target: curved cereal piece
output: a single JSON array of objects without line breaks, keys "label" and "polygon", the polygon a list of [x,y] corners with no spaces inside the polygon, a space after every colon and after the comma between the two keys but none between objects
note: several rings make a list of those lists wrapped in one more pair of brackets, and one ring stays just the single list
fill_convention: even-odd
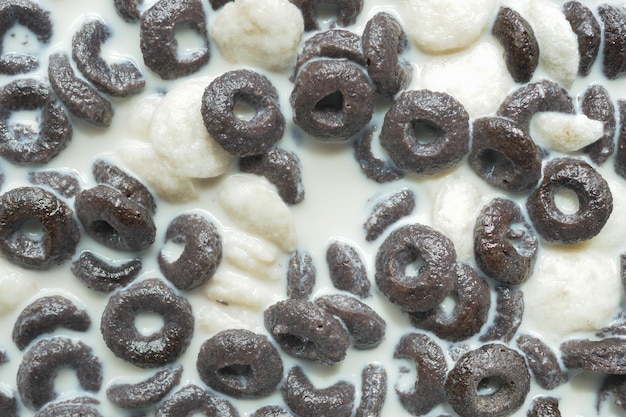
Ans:
[{"label": "curved cereal piece", "polygon": [[123,408],[143,408],[157,403],[167,395],[174,387],[180,383],[183,368],[180,364],[179,366],[165,368],[152,375],[146,380],[133,384],[115,384],[107,388],[106,395],[109,400],[116,405]]},{"label": "curved cereal piece", "polygon": [[575,34],[577,35],[580,58],[578,72],[581,75],[585,76],[589,74],[592,66],[598,55],[601,43],[601,27],[591,10],[578,1],[572,1],[566,2],[563,6],[563,12],[566,18],[569,22]]},{"label": "curved cereal piece", "polygon": [[597,164],[602,164],[611,156],[615,148],[614,138],[617,124],[615,111],[615,107],[612,101],[608,90],[603,86],[599,84],[592,84],[584,92],[582,98],[581,109],[584,114],[591,119],[603,122],[603,136],[595,142],[585,147],[583,150]]},{"label": "curved cereal piece", "polygon": [[496,288],[496,315],[492,324],[479,339],[482,342],[501,340],[508,343],[514,336],[521,323],[524,309],[523,294],[521,290],[514,288],[501,286]]},{"label": "curved cereal piece", "polygon": [[506,65],[511,75],[516,82],[523,83],[530,81],[539,62],[539,46],[534,34],[534,32],[528,21],[521,16],[517,11],[507,7],[501,7],[492,28],[492,33],[504,47]]}]

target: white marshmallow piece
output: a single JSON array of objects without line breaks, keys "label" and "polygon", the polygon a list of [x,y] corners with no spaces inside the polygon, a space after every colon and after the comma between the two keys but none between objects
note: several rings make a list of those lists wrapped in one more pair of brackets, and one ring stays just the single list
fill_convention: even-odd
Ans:
[{"label": "white marshmallow piece", "polygon": [[569,153],[577,151],[594,142],[603,136],[604,132],[604,124],[600,121],[591,119],[582,114],[574,115],[557,112],[542,112],[536,114],[531,120],[531,128],[538,143],[559,152]]},{"label": "white marshmallow piece", "polygon": [[35,294],[38,289],[37,285],[33,279],[27,276],[20,270],[11,266],[6,260],[0,258],[0,315],[8,313],[15,309],[16,307]]},{"label": "white marshmallow piece", "polygon": [[272,71],[278,71],[286,69],[292,65],[297,55],[299,45],[304,29],[304,22],[300,10],[288,0],[236,0],[226,4],[216,14],[210,26],[213,40],[224,57],[230,62],[254,65]]}]

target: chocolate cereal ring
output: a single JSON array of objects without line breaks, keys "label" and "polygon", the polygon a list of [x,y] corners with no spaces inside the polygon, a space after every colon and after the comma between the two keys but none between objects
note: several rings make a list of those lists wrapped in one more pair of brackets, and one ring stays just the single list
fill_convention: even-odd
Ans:
[{"label": "chocolate cereal ring", "polygon": [[320,4],[331,4],[338,7],[337,17],[333,25],[338,25],[344,27],[351,25],[355,22],[363,7],[363,0],[289,0],[300,9],[304,20],[304,27],[305,31],[319,30],[319,26],[317,22],[317,9]]},{"label": "chocolate cereal ring", "polygon": [[194,384],[187,384],[168,396],[162,404],[157,408],[155,417],[171,417],[190,416],[196,413],[201,413],[208,417],[239,417],[239,414],[234,406],[230,402],[223,398],[214,395],[202,388]]},{"label": "chocolate cereal ring", "polygon": [[78,397],[63,401],[54,402],[47,404],[36,413],[34,417],[56,417],[60,416],[67,417],[103,417],[94,406],[100,402],[92,397]]},{"label": "chocolate cereal ring", "polygon": [[[262,154],[270,150],[283,136],[285,125],[285,120],[280,110],[278,92],[267,77],[249,70],[242,69],[227,72],[213,80],[205,90],[203,95],[201,109],[205,127],[218,144],[230,154],[238,156],[246,156]],[[233,111],[240,101],[255,109],[255,113],[251,120],[239,119]]]},{"label": "chocolate cereal ring", "polygon": [[102,159],[98,159],[93,163],[92,171],[96,182],[102,184],[107,185],[119,191],[126,197],[136,202],[149,210],[154,215],[156,208],[156,203],[152,194],[143,183],[136,178],[115,165]]},{"label": "chocolate cereal ring", "polygon": [[[375,279],[379,288],[388,299],[402,309],[408,312],[428,311],[441,303],[454,286],[454,269],[456,254],[453,244],[446,236],[428,226],[417,224],[409,224],[401,227],[393,231],[385,240],[380,247],[376,256],[376,268]],[[406,274],[407,266],[420,261],[423,260],[423,265],[413,274]]]},{"label": "chocolate cereal ring", "polygon": [[307,299],[312,293],[316,280],[316,269],[311,256],[307,253],[299,250],[294,253],[289,262],[287,276],[287,295],[289,298],[302,299]]},{"label": "chocolate cereal ring", "polygon": [[622,6],[606,4],[602,3],[596,8],[603,25],[604,31],[604,40],[602,70],[605,76],[609,79],[615,79],[621,75],[626,69],[626,55],[623,53],[626,48],[626,9]]},{"label": "chocolate cereal ring", "polygon": [[116,11],[119,16],[123,18],[127,22],[131,23],[134,22],[139,21],[141,14],[139,7],[143,0],[114,0],[113,3]]},{"label": "chocolate cereal ring", "polygon": [[183,290],[191,290],[199,287],[207,282],[214,274],[222,259],[222,239],[215,225],[199,214],[180,214],[168,226],[165,237],[165,241],[185,246],[178,259],[170,260],[163,249],[159,254],[158,261],[161,272],[177,288]]},{"label": "chocolate cereal ring", "polygon": [[81,189],[81,184],[77,172],[70,170],[57,170],[48,169],[48,170],[34,171],[28,172],[28,179],[31,184],[36,185],[45,185],[66,198],[73,198]]},{"label": "chocolate cereal ring", "polygon": [[588,75],[600,49],[601,39],[601,27],[591,10],[578,1],[569,1],[563,5],[563,12],[577,37],[580,57],[578,73],[584,76]]},{"label": "chocolate cereal ring", "polygon": [[372,152],[372,143],[376,129],[375,127],[369,127],[362,134],[358,136],[354,142],[355,157],[363,173],[369,178],[379,183],[392,182],[401,179],[404,175],[403,171],[399,170],[388,161],[383,160],[375,156]]},{"label": "chocolate cereal ring", "polygon": [[[71,140],[73,133],[72,126],[65,111],[49,86],[33,79],[18,79],[7,84],[0,89],[0,155],[14,163],[21,164],[43,164],[48,162],[66,148]],[[31,125],[10,121],[12,113],[25,110],[41,110],[40,123],[38,129]]]},{"label": "chocolate cereal ring", "polygon": [[[161,366],[176,360],[188,348],[194,329],[194,319],[189,302],[183,297],[176,294],[166,283],[159,279],[154,278],[143,280],[121,290],[110,297],[102,315],[100,329],[105,342],[115,355],[139,367],[150,368]],[[164,322],[163,326],[159,331],[149,335],[142,335],[134,325],[135,316],[141,313],[153,313],[162,317]]]},{"label": "chocolate cereal ring", "polygon": [[376,92],[384,96],[392,97],[410,83],[413,69],[410,63],[399,58],[399,54],[409,47],[407,37],[400,23],[391,15],[385,12],[379,12],[367,21],[362,37],[362,45],[367,71],[376,88]]},{"label": "chocolate cereal ring", "polygon": [[498,117],[483,117],[474,120],[472,128],[472,143],[468,161],[471,168],[482,179],[489,184],[507,191],[524,191],[535,187],[541,177],[542,157],[540,149],[534,143],[527,130],[514,121]]},{"label": "chocolate cereal ring", "polygon": [[85,332],[91,327],[91,321],[88,314],[85,310],[79,309],[71,300],[59,295],[41,297],[30,304],[23,309],[16,320],[13,327],[12,338],[17,347],[22,350],[28,346],[33,340],[46,333],[50,333],[54,332],[56,328],[61,327],[80,332]]},{"label": "chocolate cereal ring", "polygon": [[370,294],[370,282],[367,276],[367,272],[366,267],[357,250],[350,244],[346,242],[334,241],[329,244],[326,254],[326,259],[329,269],[329,275],[333,284],[337,289],[349,292],[361,298],[367,298]]},{"label": "chocolate cereal ring", "polygon": [[18,408],[18,401],[14,393],[14,392],[7,393],[5,392],[0,392],[0,415],[7,417],[19,417]]},{"label": "chocolate cereal ring", "polygon": [[[501,416],[510,415],[522,406],[530,388],[530,376],[523,356],[502,344],[487,344],[465,354],[460,358],[454,367],[448,374],[445,384],[445,390],[448,401],[454,410],[462,417]],[[499,387],[496,392],[484,396],[479,393],[481,383],[489,379],[498,380]]]},{"label": "chocolate cereal ring", "polygon": [[569,369],[580,369],[588,371],[619,375],[626,375],[626,363],[623,358],[626,357],[626,340],[617,336],[598,340],[578,339],[569,340],[561,344],[560,348],[562,361],[565,367]]},{"label": "chocolate cereal ring", "polygon": [[244,329],[230,329],[218,333],[203,343],[198,354],[196,365],[200,378],[203,382],[216,391],[238,398],[258,398],[270,395],[276,388],[283,377],[283,364],[277,349],[272,345],[267,337]]},{"label": "chocolate cereal ring", "polygon": [[2,41],[10,29],[15,25],[20,25],[25,27],[35,35],[40,43],[48,43],[52,37],[53,31],[53,25],[48,11],[43,10],[36,2],[25,0],[5,0],[0,5],[0,74],[12,75],[20,73],[26,73],[38,68],[39,64],[37,57],[31,55],[9,51],[5,53],[3,50]]},{"label": "chocolate cereal ring", "polygon": [[72,41],[72,57],[83,76],[93,83],[97,89],[114,96],[126,96],[135,93],[144,88],[145,80],[139,69],[130,61],[108,65],[100,55],[102,44],[111,37],[112,33],[110,29],[103,21],[95,19],[85,22],[82,26],[74,35]]},{"label": "chocolate cereal ring", "polygon": [[380,417],[383,406],[386,398],[387,382],[387,372],[379,363],[371,363],[364,368],[361,374],[361,393],[360,402],[356,410],[355,417]]},{"label": "chocolate cereal ring", "polygon": [[415,207],[415,194],[406,187],[396,192],[383,198],[376,203],[373,208],[370,215],[364,225],[366,233],[365,239],[368,241],[374,241],[390,226],[396,222],[401,218],[409,215]]},{"label": "chocolate cereal ring", "polygon": [[550,347],[538,338],[530,335],[519,335],[516,340],[517,346],[525,355],[530,369],[537,383],[543,388],[547,390],[551,390],[568,381],[568,374],[562,369],[557,357]]},{"label": "chocolate cereal ring", "polygon": [[[413,90],[403,92],[385,115],[379,139],[382,146],[398,168],[423,175],[430,175],[444,171],[458,164],[469,150],[470,135],[469,116],[462,104],[453,97],[446,93],[427,90]],[[435,137],[432,142],[430,136]]]},{"label": "chocolate cereal ring", "polygon": [[[582,242],[595,236],[602,230],[613,209],[613,200],[611,191],[605,179],[591,166],[584,161],[568,157],[550,160],[544,168],[544,177],[539,187],[529,195],[526,205],[529,217],[538,233],[545,239],[551,242],[567,244]],[[555,194],[561,189],[567,189],[573,191],[578,197],[578,210],[572,214],[562,212],[558,207],[555,201]]]},{"label": "chocolate cereal ring", "polygon": [[106,393],[107,399],[117,406],[126,409],[144,408],[156,404],[160,401],[172,391],[174,387],[180,383],[183,367],[181,365],[174,367],[162,369],[145,380],[134,384],[114,384],[107,388]]},{"label": "chocolate cereal ring", "polygon": [[589,155],[593,162],[600,164],[604,163],[611,155],[614,151],[615,147],[614,139],[616,127],[615,107],[610,97],[608,90],[599,84],[591,84],[585,91],[582,96],[581,109],[586,116],[593,120],[598,120],[602,122],[604,126],[604,131],[603,136],[593,143],[583,148],[584,152]]},{"label": "chocolate cereal ring", "polygon": [[502,286],[496,287],[496,314],[492,323],[486,330],[484,334],[478,339],[482,342],[495,341],[499,340],[507,343],[511,341],[521,324],[524,309],[523,292],[517,288],[513,288]]},{"label": "chocolate cereal ring", "polygon": [[74,276],[89,288],[96,291],[107,292],[111,292],[118,288],[124,287],[131,283],[139,274],[142,268],[142,261],[139,259],[133,259],[119,263],[114,263],[97,255],[93,251],[86,250],[81,252],[79,258],[72,263],[71,270]]},{"label": "chocolate cereal ring", "polygon": [[[25,268],[34,269],[47,269],[53,266],[58,265],[69,259],[74,253],[80,237],[78,225],[73,216],[73,212],[68,205],[51,193],[38,187],[20,187],[8,191],[0,197],[0,252],[10,261]],[[28,229],[33,226],[40,230],[41,236],[31,234]]]},{"label": "chocolate cereal ring", "polygon": [[296,78],[301,67],[312,59],[325,58],[347,59],[365,67],[365,59],[361,44],[361,37],[353,32],[348,30],[338,29],[332,29],[315,34],[306,40],[300,50],[294,68],[294,73],[292,81]]},{"label": "chocolate cereal ring", "polygon": [[[614,164],[616,173],[626,179],[626,123],[620,122],[619,130],[617,136],[617,147]],[[622,121],[626,120],[626,100],[618,100],[618,108],[619,120]]]},{"label": "chocolate cereal ring", "polygon": [[[140,22],[140,46],[145,64],[162,78],[166,80],[174,79],[194,73],[207,64],[210,58],[210,47],[205,15],[202,3],[198,0],[188,0],[183,2],[176,0],[159,0],[150,8],[141,15]],[[197,36],[203,40],[203,47],[194,50],[189,58],[182,58],[175,36],[176,27],[187,26],[192,28]]]},{"label": "chocolate cereal ring", "polygon": [[102,381],[102,367],[97,357],[95,357],[91,348],[79,341],[75,341],[66,337],[55,337],[40,340],[24,355],[17,372],[17,388],[24,405],[30,409],[37,410],[50,401],[54,400],[57,396],[54,385],[58,372],[63,368],[69,367],[76,372],[76,376],[82,389],[89,392],[97,392],[100,388]]}]

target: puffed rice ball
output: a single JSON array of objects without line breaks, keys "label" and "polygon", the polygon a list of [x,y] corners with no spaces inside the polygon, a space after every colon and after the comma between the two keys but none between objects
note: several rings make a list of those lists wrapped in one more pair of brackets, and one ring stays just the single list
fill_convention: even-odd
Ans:
[{"label": "puffed rice ball", "polygon": [[531,123],[531,128],[535,133],[532,137],[537,139],[537,142],[557,151],[566,153],[577,151],[601,138],[604,133],[604,126],[602,122],[597,120],[593,120],[584,115],[573,115],[557,112],[541,112],[534,116]]}]

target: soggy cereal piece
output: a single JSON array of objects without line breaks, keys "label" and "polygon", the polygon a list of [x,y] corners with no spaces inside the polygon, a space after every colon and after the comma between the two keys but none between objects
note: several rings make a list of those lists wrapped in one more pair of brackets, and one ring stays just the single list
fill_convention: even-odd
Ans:
[{"label": "soggy cereal piece", "polygon": [[[502,416],[511,415],[522,406],[530,389],[530,375],[523,356],[516,351],[501,344],[486,344],[463,355],[449,373],[445,385],[446,396],[453,409],[462,417],[476,417],[489,415],[496,416]],[[487,382],[491,379],[497,380],[499,387],[497,391],[489,395],[483,395],[479,393],[481,383]]]},{"label": "soggy cereal piece", "polygon": [[421,49],[429,53],[438,53],[451,52],[465,48],[474,43],[480,36],[491,21],[495,11],[497,2],[493,0],[469,0],[462,3],[452,0],[434,1],[424,0],[404,0],[400,3],[401,9],[401,14],[405,22],[409,38]]},{"label": "soggy cereal piece", "polygon": [[90,85],[76,76],[70,62],[69,56],[63,53],[56,53],[49,56],[48,76],[52,89],[70,112],[77,117],[90,123],[96,126],[105,127],[110,127],[114,112],[111,102],[102,96]]},{"label": "soggy cereal piece", "polygon": [[606,400],[609,395],[612,394],[614,398],[614,403],[623,409],[626,409],[626,375],[606,375],[601,385],[596,407],[599,413],[600,409],[601,403]]},{"label": "soggy cereal piece", "polygon": [[374,88],[371,82],[363,70],[353,63],[345,59],[321,59],[310,61],[301,68],[290,97],[294,115],[294,123],[308,134],[322,141],[346,141],[361,131],[370,121],[374,112]]},{"label": "soggy cereal piece", "polygon": [[89,288],[96,291],[107,292],[111,292],[118,288],[125,287],[137,278],[142,268],[142,263],[141,259],[137,258],[124,261],[117,261],[113,262],[109,259],[104,258],[89,250],[81,251],[80,256],[72,263],[71,270],[74,275]]},{"label": "soggy cereal piece", "polygon": [[80,341],[75,341],[66,337],[54,337],[40,340],[24,355],[17,372],[17,388],[23,403],[29,409],[37,410],[50,401],[54,400],[58,395],[55,389],[55,381],[60,369],[68,367],[76,373],[76,377],[81,388],[86,391],[95,393],[100,389],[102,381],[102,366],[99,360],[94,354],[92,349]]},{"label": "soggy cereal piece", "polygon": [[580,58],[578,70],[578,74],[585,76],[589,74],[592,66],[598,55],[601,43],[601,28],[599,23],[590,9],[578,1],[569,1],[563,5],[562,10],[577,37]]},{"label": "soggy cereal piece", "polygon": [[478,267],[488,276],[501,283],[515,285],[523,284],[532,274],[537,255],[538,245],[538,238],[525,219],[520,206],[511,200],[496,198],[483,208],[476,222],[474,230],[474,241],[475,259]]},{"label": "soggy cereal piece", "polygon": [[[210,47],[205,14],[201,0],[187,0],[183,2],[174,0],[158,0],[155,4],[143,13],[140,18],[140,46],[145,65],[165,80],[174,79],[194,73],[207,64],[210,58]],[[195,32],[195,36],[202,39],[202,48],[194,48],[191,52],[179,50],[176,36],[176,29],[181,27],[189,27]]]},{"label": "soggy cereal piece", "polygon": [[35,414],[35,417],[55,417],[59,416],[70,417],[103,417],[94,406],[100,402],[94,398],[84,396],[62,401],[48,403]]},{"label": "soggy cereal piece", "polygon": [[407,392],[396,386],[396,391],[404,408],[411,414],[416,416],[425,415],[444,400],[444,383],[446,378],[447,368],[446,360],[442,350],[433,339],[424,334],[410,333],[402,337],[396,346],[394,353],[394,358],[399,359],[405,358],[412,359],[415,363],[417,374],[417,380]]},{"label": "soggy cereal piece", "polygon": [[297,250],[292,256],[289,261],[287,276],[287,295],[289,298],[302,299],[306,299],[310,297],[313,291],[315,285],[317,272],[311,256],[309,253],[303,251]]},{"label": "soggy cereal piece", "polygon": [[151,193],[143,183],[133,176],[112,163],[102,159],[98,159],[93,163],[92,172],[97,183],[107,185],[117,190],[126,197],[148,209],[153,215],[156,209],[156,203]]},{"label": "soggy cereal piece", "polygon": [[543,388],[547,390],[551,390],[567,382],[569,376],[561,367],[559,360],[556,355],[547,344],[537,337],[529,335],[519,335],[516,340],[517,346],[525,355],[530,369],[537,383]]},{"label": "soggy cereal piece", "polygon": [[340,381],[332,385],[325,388],[317,389],[307,377],[301,367],[296,365],[288,373],[281,387],[281,391],[284,400],[291,410],[299,416],[306,417],[321,416],[350,417],[355,399],[355,389],[354,385],[345,381]]},{"label": "soggy cereal piece", "polygon": [[363,6],[363,0],[289,0],[300,9],[304,22],[304,30],[311,31],[320,29],[317,21],[318,15],[318,8],[324,5],[331,5],[337,7],[337,14],[336,18],[331,24],[331,26],[340,26],[345,27],[354,24],[362,10]]},{"label": "soggy cereal piece", "polygon": [[378,93],[384,96],[392,97],[398,92],[406,87],[411,82],[413,69],[409,61],[401,60],[399,56],[408,46],[407,36],[400,23],[391,15],[385,12],[379,12],[367,21],[362,37],[363,53],[365,57],[365,65]]},{"label": "soggy cereal piece", "polygon": [[623,6],[607,4],[603,4],[598,5],[597,10],[604,29],[604,40],[602,69],[605,76],[610,79],[617,79],[626,69],[626,56],[623,51],[626,47],[626,10]]},{"label": "soggy cereal piece", "polygon": [[230,62],[255,66],[271,71],[278,71],[286,69],[294,62],[304,29],[304,23],[300,12],[296,6],[287,0],[266,0],[263,7],[258,7],[258,3],[253,0],[236,0],[227,3],[216,13],[211,28],[211,35],[222,55]]},{"label": "soggy cereal piece", "polygon": [[361,374],[361,399],[356,411],[355,417],[380,417],[382,409],[386,399],[387,383],[387,372],[379,363],[369,363],[363,370]]},{"label": "soggy cereal piece", "polygon": [[237,410],[230,402],[221,396],[217,396],[202,388],[192,383],[189,383],[168,396],[162,404],[157,408],[155,417],[170,417],[189,416],[199,413],[206,416],[225,417],[239,417]]},{"label": "soggy cereal piece", "polygon": [[398,169],[389,161],[383,160],[375,156],[372,152],[372,143],[376,129],[375,127],[369,127],[360,135],[354,141],[355,157],[363,173],[369,178],[379,183],[383,183],[392,182],[400,179],[405,175],[402,171]]},{"label": "soggy cereal piece", "polygon": [[296,235],[295,226],[292,214],[288,207],[282,200],[278,194],[261,181],[253,177],[240,175],[234,175],[225,179],[218,194],[219,203],[231,218],[243,229],[264,238],[277,245],[285,252],[292,252],[296,246]]},{"label": "soggy cereal piece", "polygon": [[[0,89],[0,155],[13,163],[22,164],[45,164],[55,157],[68,146],[73,135],[73,129],[68,116],[52,90],[49,86],[34,79],[22,78],[8,83]],[[34,111],[41,111],[37,125],[11,120],[12,113],[23,111]]]},{"label": "soggy cereal piece", "polygon": [[[18,187],[8,191],[0,197],[0,253],[11,262],[24,268],[31,269],[48,269],[64,262],[73,256],[80,238],[80,232],[72,210],[68,205],[53,194],[39,187]],[[40,235],[28,233],[28,228],[40,229]]]},{"label": "soggy cereal piece", "polygon": [[617,174],[626,179],[626,123],[622,123],[626,118],[626,100],[618,100],[618,111],[620,123],[619,128],[617,135],[617,149],[615,159],[615,170]]},{"label": "soggy cereal piece", "polygon": [[584,148],[583,151],[590,156],[593,162],[599,165],[603,163],[613,154],[615,147],[614,138],[617,124],[616,120],[615,107],[608,91],[605,87],[600,84],[592,84],[584,91],[581,101],[581,109],[584,114],[591,119],[600,121],[603,125],[602,135],[598,140]]},{"label": "soggy cereal piece", "polygon": [[19,417],[18,410],[18,402],[14,392],[13,391],[7,392],[0,391],[0,415],[7,417]]},{"label": "soggy cereal piece", "polygon": [[81,183],[80,179],[75,171],[67,169],[46,169],[48,170],[32,171],[28,173],[29,182],[34,185],[45,185],[49,187],[60,194],[64,197],[69,198],[75,197],[76,194],[81,191]]},{"label": "soggy cereal piece", "polygon": [[345,242],[335,241],[330,243],[327,248],[326,259],[329,269],[329,274],[335,288],[340,290],[347,291],[361,298],[367,298],[370,294],[370,283],[367,275],[367,271],[360,254],[351,244]]},{"label": "soggy cereal piece", "polygon": [[264,322],[267,330],[282,348],[284,352],[294,357],[311,361],[320,364],[330,366],[342,361],[345,357],[350,343],[349,335],[342,323],[329,312],[313,303],[305,300],[290,299],[276,303],[264,311]]},{"label": "soggy cereal piece", "polygon": [[284,271],[279,261],[280,250],[274,245],[261,238],[255,237],[244,232],[240,232],[233,229],[224,231],[223,241],[223,254],[225,259],[233,265],[242,270],[245,271],[255,278],[265,281],[277,281],[284,277]]},{"label": "soggy cereal piece", "polygon": [[38,58],[29,54],[19,53],[12,51],[3,51],[3,40],[11,28],[15,25],[20,25],[25,27],[34,34],[39,42],[45,44],[49,43],[53,33],[53,24],[50,18],[50,13],[42,8],[34,1],[22,0],[5,0],[0,5],[0,74],[15,75],[13,74],[26,73],[35,70],[39,65]]},{"label": "soggy cereal piece", "polygon": [[[567,157],[550,160],[544,168],[543,179],[538,188],[533,191],[528,198],[526,205],[529,217],[538,233],[545,239],[551,242],[565,244],[578,243],[592,238],[601,231],[608,219],[613,209],[613,203],[612,194],[607,182],[592,166],[581,160]],[[571,213],[563,212],[557,204],[555,197],[558,191],[564,189],[574,192],[578,200],[577,210]]]},{"label": "soggy cereal piece", "polygon": [[582,149],[601,139],[604,133],[604,124],[600,121],[592,119],[583,114],[572,115],[558,112],[542,112],[533,117],[531,125],[538,139],[537,142],[541,142],[549,148],[556,151],[566,153],[571,153]]},{"label": "soggy cereal piece", "polygon": [[398,168],[422,175],[430,175],[443,172],[458,164],[469,150],[469,115],[461,103],[447,93],[435,92],[428,90],[409,90],[401,93],[399,97],[385,115],[379,139],[382,146]]},{"label": "soggy cereal piece", "polygon": [[377,201],[364,225],[367,241],[374,241],[390,226],[395,223],[403,217],[410,215],[415,207],[415,195],[409,188],[404,188]]},{"label": "soggy cereal piece", "polygon": [[540,49],[532,27],[529,22],[516,11],[508,7],[502,6],[499,10],[492,28],[492,33],[504,48],[506,66],[514,81],[518,83],[525,83],[530,81],[539,63]]},{"label": "soggy cereal piece", "polygon": [[496,314],[492,323],[480,337],[480,342],[497,341],[499,340],[507,343],[512,340],[521,324],[524,311],[524,304],[523,293],[520,289],[502,286],[496,287]]},{"label": "soggy cereal piece", "polygon": [[283,378],[283,365],[279,353],[266,336],[242,329],[231,329],[219,333],[204,342],[201,347],[197,359],[196,366],[201,380],[214,390],[236,398],[257,398],[269,396],[276,388]]},{"label": "soggy cereal piece", "polygon": [[61,327],[79,332],[85,332],[91,327],[91,319],[86,311],[76,306],[72,301],[65,297],[58,295],[52,296],[44,296],[39,298],[24,308],[14,323],[12,334],[12,338],[17,347],[21,350],[25,349],[31,342],[40,336],[47,333],[53,333],[57,328]]},{"label": "soggy cereal piece", "polygon": [[175,367],[168,367],[161,370],[152,375],[148,378],[140,382],[132,384],[123,383],[110,385],[106,391],[107,399],[117,406],[126,409],[131,409],[148,407],[156,404],[169,394],[180,382],[183,370],[182,364]]},{"label": "soggy cereal piece", "polygon": [[409,224],[401,227],[393,231],[381,245],[376,256],[376,270],[375,277],[378,287],[388,299],[406,312],[427,311],[437,306],[454,287],[454,269],[456,254],[452,242],[444,235],[428,226],[420,224]]},{"label": "soggy cereal piece", "polygon": [[222,259],[222,238],[216,226],[201,215],[193,214],[181,214],[174,218],[167,228],[165,238],[165,244],[171,243],[183,246],[183,252],[174,260],[166,253],[166,249],[162,249],[159,254],[158,261],[161,273],[180,290],[192,290],[206,283],[215,273]]},{"label": "soggy cereal piece", "polygon": [[275,148],[264,154],[244,157],[239,159],[239,168],[241,172],[250,173],[263,176],[276,186],[279,194],[285,203],[291,205],[297,204],[303,200],[305,195],[300,166],[300,161],[296,153],[285,150],[281,148]]},{"label": "soggy cereal piece", "polygon": [[301,67],[311,60],[321,58],[347,59],[365,67],[365,59],[362,48],[361,37],[352,31],[340,29],[331,29],[317,33],[305,40],[297,57],[296,63],[294,67],[294,73],[291,79],[292,81],[296,78]]},{"label": "soggy cereal piece", "polygon": [[468,265],[457,263],[455,270],[455,281],[452,296],[457,300],[452,312],[447,312],[441,305],[424,312],[409,313],[409,318],[413,326],[432,332],[440,338],[455,342],[463,341],[478,333],[487,321],[491,304],[490,288],[486,281],[477,274],[475,270]]},{"label": "soggy cereal piece", "polygon": [[293,415],[280,406],[274,405],[270,405],[268,406],[264,406],[256,410],[254,413],[250,414],[250,417],[293,417]]},{"label": "soggy cereal piece", "polygon": [[204,295],[210,300],[230,306],[238,306],[257,311],[261,311],[274,301],[279,298],[265,283],[260,282],[248,276],[239,274],[228,270],[218,271],[207,284],[203,288]]},{"label": "soggy cereal piece", "polygon": [[626,339],[618,337],[611,337],[599,340],[577,339],[567,340],[560,345],[561,357],[564,366],[569,369],[581,369],[586,371],[606,373],[607,374],[626,375]]},{"label": "soggy cereal piece", "polygon": [[114,0],[113,3],[116,11],[119,16],[127,22],[130,23],[136,22],[140,20],[141,13],[139,9],[140,6],[143,2],[143,0]]},{"label": "soggy cereal piece", "polygon": [[366,304],[351,296],[340,294],[334,294],[317,297],[314,302],[341,320],[344,324],[353,340],[354,347],[358,349],[369,349],[374,348],[381,343],[385,335],[386,323],[382,317]]},{"label": "soggy cereal piece", "polygon": [[533,399],[530,410],[528,410],[527,417],[562,417],[558,406],[559,400],[553,397],[538,396]]}]

